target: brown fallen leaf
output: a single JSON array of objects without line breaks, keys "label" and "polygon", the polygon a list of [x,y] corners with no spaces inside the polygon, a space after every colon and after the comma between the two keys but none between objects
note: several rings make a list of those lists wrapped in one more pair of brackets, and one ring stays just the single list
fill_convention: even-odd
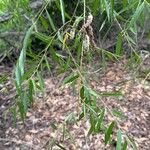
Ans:
[{"label": "brown fallen leaf", "polygon": [[28,141],[32,141],[33,137],[29,134],[26,134],[25,136],[25,140]]}]

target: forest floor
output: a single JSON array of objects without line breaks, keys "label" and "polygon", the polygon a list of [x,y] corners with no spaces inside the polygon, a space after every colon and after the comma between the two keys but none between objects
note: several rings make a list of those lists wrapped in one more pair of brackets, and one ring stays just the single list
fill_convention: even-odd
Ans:
[{"label": "forest floor", "polygon": [[[109,146],[105,147],[103,143],[104,139],[104,135],[102,133],[95,135],[86,136],[90,126],[89,121],[83,119],[77,123],[71,123],[65,126],[64,120],[69,114],[76,115],[79,110],[79,102],[72,89],[68,87],[60,88],[57,83],[62,80],[58,77],[49,78],[45,78],[46,91],[44,95],[39,93],[34,103],[33,107],[29,109],[25,122],[18,120],[15,128],[13,125],[13,120],[10,114],[7,115],[6,119],[4,119],[4,113],[9,107],[13,105],[14,101],[15,93],[15,88],[13,85],[12,73],[12,68],[8,67],[4,65],[0,65],[0,76],[4,76],[6,79],[6,81],[0,84],[0,150],[27,150],[31,149],[36,150],[46,150],[51,148],[54,143],[56,144],[53,148],[53,150],[65,149],[70,150],[111,150],[115,149],[115,143]],[[112,91],[121,91],[123,95],[119,98],[109,97],[103,97],[97,101],[97,105],[102,105],[103,101],[109,110],[115,109],[120,111],[124,115],[123,119],[118,119],[107,112],[107,120],[111,121],[116,120],[120,123],[120,127],[124,133],[128,133],[134,139],[138,150],[150,150],[150,83],[149,79],[144,80],[144,78],[138,78],[133,70],[124,67],[127,63],[126,58],[120,62],[109,62],[105,73],[100,72],[95,72],[90,78],[90,84],[91,88],[99,92]],[[63,148],[59,147],[63,146]]]}]

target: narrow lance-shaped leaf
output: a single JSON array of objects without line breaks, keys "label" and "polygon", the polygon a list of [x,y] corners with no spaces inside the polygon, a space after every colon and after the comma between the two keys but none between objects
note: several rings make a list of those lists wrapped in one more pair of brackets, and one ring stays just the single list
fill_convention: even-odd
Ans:
[{"label": "narrow lance-shaped leaf", "polygon": [[105,25],[106,24],[106,20],[108,19],[105,19],[101,25],[99,31],[100,33],[101,31]]},{"label": "narrow lance-shaped leaf", "polygon": [[122,34],[120,33],[117,38],[116,50],[115,51],[116,55],[121,55],[122,51],[121,52],[122,48]]},{"label": "narrow lance-shaped leaf", "polygon": [[121,119],[125,119],[126,117],[123,113],[115,109],[112,110],[113,115]]},{"label": "narrow lance-shaped leaf", "polygon": [[33,25],[32,25],[27,32],[24,39],[23,43],[23,47],[20,54],[17,64],[15,72],[16,80],[16,84],[17,82],[18,86],[21,86],[21,77],[23,76],[24,72],[24,67],[26,56],[26,51],[29,41],[29,39],[32,33],[32,31],[34,27]]},{"label": "narrow lance-shaped leaf", "polygon": [[25,113],[24,108],[23,101],[18,101],[17,105],[18,105],[20,116],[22,120],[23,122],[25,118]]},{"label": "narrow lance-shaped leaf", "polygon": [[51,26],[51,27],[55,33],[56,29],[56,28],[52,19],[48,11],[46,10],[47,17]]},{"label": "narrow lance-shaped leaf", "polygon": [[114,97],[122,96],[122,93],[120,92],[106,92],[100,93],[93,90],[89,88],[85,88],[89,91],[90,94],[96,97],[105,96],[116,96]]},{"label": "narrow lance-shaped leaf", "polygon": [[92,96],[99,97],[98,93],[95,91],[91,89],[86,87],[86,92],[87,90],[89,94],[90,93]]},{"label": "narrow lance-shaped leaf", "polygon": [[114,96],[115,97],[122,96],[122,93],[118,91],[119,92],[108,92],[98,93],[100,97],[101,96]]},{"label": "narrow lance-shaped leaf", "polygon": [[88,132],[88,135],[92,134],[95,130],[96,120],[95,121],[95,116],[91,114],[90,117],[90,124],[91,126]]},{"label": "narrow lance-shaped leaf", "polygon": [[137,147],[133,139],[127,135],[126,134],[126,139],[128,143],[132,146],[133,150],[137,150]]},{"label": "narrow lance-shaped leaf", "polygon": [[21,97],[22,93],[22,87],[19,87],[21,86],[16,83],[18,82],[15,82],[15,85],[18,96]]},{"label": "narrow lance-shaped leaf", "polygon": [[82,86],[80,90],[80,98],[83,99],[84,99],[85,95],[84,97],[84,86]]},{"label": "narrow lance-shaped leaf", "polygon": [[103,109],[99,117],[98,118],[97,124],[96,125],[96,129],[97,133],[100,132],[101,127],[103,119],[104,119],[105,111],[105,109]]},{"label": "narrow lance-shaped leaf", "polygon": [[109,126],[107,130],[106,129],[105,138],[105,145],[107,145],[107,144],[110,139],[112,132],[112,130],[115,124],[114,120]]},{"label": "narrow lance-shaped leaf", "polygon": [[47,59],[47,56],[45,56],[45,60],[47,68],[48,68],[49,72],[51,72],[51,68],[49,63]]},{"label": "narrow lance-shaped leaf", "polygon": [[16,80],[15,78],[16,82],[16,86],[17,84],[18,88],[21,84],[21,72],[18,62],[17,63],[15,73]]},{"label": "narrow lance-shaped leaf", "polygon": [[122,150],[127,150],[127,142],[126,139],[122,147]]},{"label": "narrow lance-shaped leaf", "polygon": [[33,98],[34,86],[32,80],[30,78],[28,85],[29,83],[29,98],[30,104],[33,104]]},{"label": "narrow lance-shaped leaf", "polygon": [[113,14],[114,10],[115,0],[111,0],[111,18],[113,21]]},{"label": "narrow lance-shaped leaf", "polygon": [[82,112],[79,116],[78,121],[80,121],[84,116],[84,112]]},{"label": "narrow lance-shaped leaf", "polygon": [[77,28],[78,24],[83,20],[83,17],[79,16],[80,17],[77,17],[73,25],[73,28]]},{"label": "narrow lance-shaped leaf", "polygon": [[144,1],[141,5],[140,2],[134,14],[133,15],[131,20],[130,23],[131,26],[136,22],[142,12],[144,8]]},{"label": "narrow lance-shaped leaf", "polygon": [[120,128],[117,132],[117,143],[116,150],[123,150],[121,148],[122,136],[122,134]]},{"label": "narrow lance-shaped leaf", "polygon": [[110,20],[110,9],[109,4],[107,0],[104,0],[104,4],[107,15],[108,19],[109,22]]},{"label": "narrow lance-shaped leaf", "polygon": [[65,15],[64,4],[63,0],[60,0],[60,6],[61,10],[62,20],[63,24],[65,24]]},{"label": "narrow lance-shaped leaf", "polygon": [[37,68],[37,64],[30,65],[30,68],[27,70],[26,71],[22,77],[21,76],[21,80],[24,80],[22,81],[29,79],[33,73],[36,69]]},{"label": "narrow lance-shaped leaf", "polygon": [[[53,38],[54,37],[50,37],[39,32],[34,32],[35,37],[39,39],[43,42],[49,44]],[[54,40],[53,40],[54,42],[56,41]]]},{"label": "narrow lance-shaped leaf", "polygon": [[44,90],[45,84],[43,78],[39,72],[37,72],[38,80],[39,78],[40,89],[43,90]]},{"label": "narrow lance-shaped leaf", "polygon": [[122,0],[123,6],[125,8],[127,6],[128,0]]},{"label": "narrow lance-shaped leaf", "polygon": [[77,79],[79,76],[78,74],[74,75],[76,74],[71,74],[71,75],[65,78],[63,82],[63,85],[70,83]]},{"label": "narrow lance-shaped leaf", "polygon": [[33,30],[34,26],[31,26],[27,32],[23,42],[23,47],[21,51],[20,58],[19,56],[19,61],[18,64],[20,68],[21,66],[21,75],[25,74],[24,73],[24,65],[25,61],[26,51],[29,41],[31,35]]},{"label": "narrow lance-shaped leaf", "polygon": [[52,46],[49,48],[52,59],[58,63],[59,65],[60,63],[59,56],[57,54],[54,48]]},{"label": "narrow lance-shaped leaf", "polygon": [[28,109],[29,104],[29,100],[27,95],[28,94],[24,93],[23,92],[21,101],[23,102],[24,115],[25,117]]},{"label": "narrow lance-shaped leaf", "polygon": [[96,15],[98,9],[100,9],[100,0],[94,0],[93,5],[93,9],[92,7],[93,13],[93,15]]},{"label": "narrow lance-shaped leaf", "polygon": [[[65,17],[70,20],[71,18],[69,14],[65,11],[64,5],[64,1],[62,0],[62,6],[64,9],[63,13],[64,12],[64,19]],[[60,4],[60,0],[55,0],[55,3],[57,7],[60,11],[62,11]],[[62,14],[62,13],[61,13],[61,14]]]},{"label": "narrow lance-shaped leaf", "polygon": [[44,17],[40,16],[40,19],[42,24],[46,31],[47,31],[49,26],[46,19]]}]

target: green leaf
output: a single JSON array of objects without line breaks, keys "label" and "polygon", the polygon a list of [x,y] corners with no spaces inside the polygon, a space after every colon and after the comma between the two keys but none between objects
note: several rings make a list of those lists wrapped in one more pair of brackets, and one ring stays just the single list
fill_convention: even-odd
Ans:
[{"label": "green leaf", "polygon": [[40,15],[40,19],[42,24],[46,31],[48,31],[48,28],[49,26],[45,18],[41,16]]},{"label": "green leaf", "polygon": [[21,76],[21,81],[23,81],[29,79],[35,70],[36,70],[37,66],[38,65],[34,64],[33,65],[32,64],[28,70],[26,70],[26,71],[22,77]]},{"label": "green leaf", "polygon": [[114,97],[122,96],[122,93],[120,92],[107,92],[99,93],[89,88],[86,88],[90,94],[96,97],[105,96],[116,96]]},{"label": "green leaf", "polygon": [[43,78],[40,73],[41,72],[37,72],[38,80],[39,80],[40,88],[43,92],[44,90],[45,84]]},{"label": "green leaf", "polygon": [[122,134],[120,128],[117,132],[117,143],[116,150],[123,150],[121,148],[122,136]]},{"label": "green leaf", "polygon": [[94,132],[95,132],[95,127],[96,123],[95,116],[91,114],[90,115],[90,124],[91,126],[88,132],[88,136]]},{"label": "green leaf", "polygon": [[[38,86],[35,80],[31,79],[33,84],[33,88],[35,92],[36,91],[38,87]],[[41,90],[40,87],[39,89]]]},{"label": "green leaf", "polygon": [[130,136],[126,135],[126,139],[128,143],[132,146],[133,150],[137,150],[137,147],[135,143],[133,138],[129,137]]},{"label": "green leaf", "polygon": [[19,109],[20,116],[22,120],[23,122],[25,118],[25,114],[23,102],[22,100],[19,100],[17,104]]},{"label": "green leaf", "polygon": [[58,39],[62,44],[63,42],[63,33],[62,33],[58,30],[57,35]]},{"label": "green leaf", "polygon": [[17,63],[15,73],[16,80],[15,78],[16,82],[16,84],[19,86],[21,86],[21,71],[19,65],[19,63]]},{"label": "green leaf", "polygon": [[99,94],[95,91],[89,88],[86,88],[86,89],[88,92],[89,93],[93,96],[98,97],[99,97]]},{"label": "green leaf", "polygon": [[35,37],[39,39],[43,42],[49,44],[53,38],[54,37],[50,37],[39,32],[34,32]]},{"label": "green leaf", "polygon": [[122,0],[123,6],[125,8],[127,6],[128,0]]},{"label": "green leaf", "polygon": [[128,35],[127,36],[128,41],[135,45],[136,45],[136,43],[132,37]]},{"label": "green leaf", "polygon": [[120,33],[117,38],[117,42],[116,47],[115,54],[120,56],[122,53],[122,34]]},{"label": "green leaf", "polygon": [[110,6],[107,0],[103,0],[104,2],[105,10],[107,14],[108,20],[109,22],[110,20],[110,7],[108,6]]},{"label": "green leaf", "polygon": [[65,24],[65,13],[63,12],[65,12],[64,8],[64,4],[63,0],[60,0],[60,3],[61,13],[63,25]]},{"label": "green leaf", "polygon": [[99,30],[100,33],[103,28],[103,26],[104,28],[107,20],[107,17],[102,23]]},{"label": "green leaf", "polygon": [[96,132],[99,133],[101,128],[102,122],[104,118],[105,113],[105,109],[102,109],[102,111],[99,117],[98,116],[98,120],[96,126]]},{"label": "green leaf", "polygon": [[57,54],[54,48],[52,47],[49,48],[52,59],[58,63],[59,64],[60,64],[58,55]]},{"label": "green leaf", "polygon": [[121,119],[125,119],[126,117],[126,116],[122,114],[123,113],[115,109],[112,110],[113,115],[120,118]]},{"label": "green leaf", "polygon": [[24,74],[24,68],[26,56],[26,51],[29,41],[31,35],[34,27],[33,24],[28,30],[26,33],[23,43],[23,47],[20,54],[16,67],[15,73],[16,79],[16,83],[19,85],[17,86],[21,86],[21,78]]},{"label": "green leaf", "polygon": [[127,150],[127,141],[125,141],[122,147],[122,150]]},{"label": "green leaf", "polygon": [[23,92],[21,101],[23,102],[24,115],[25,117],[28,109],[29,104],[29,100],[27,95],[28,94],[24,93]]},{"label": "green leaf", "polygon": [[47,68],[48,68],[49,72],[51,72],[51,68],[49,63],[47,59],[47,56],[45,56],[45,60]]},{"label": "green leaf", "polygon": [[117,61],[118,59],[116,58],[120,57],[118,55],[114,54],[113,53],[108,51],[104,49],[102,49],[103,55],[104,58],[102,59],[105,59],[105,55],[108,56],[112,61],[112,57],[114,57]]},{"label": "green leaf", "polygon": [[66,77],[63,81],[63,85],[70,83],[77,79],[79,76],[78,74],[71,74],[70,76]]},{"label": "green leaf", "polygon": [[15,85],[17,93],[17,96],[20,97],[21,97],[22,93],[22,87],[19,85],[18,84],[15,80]]},{"label": "green leaf", "polygon": [[46,10],[47,17],[51,26],[52,29],[55,33],[56,29],[56,28],[52,19],[48,11]]},{"label": "green leaf", "polygon": [[26,55],[30,58],[31,58],[31,63],[32,63],[33,58],[35,61],[40,59],[41,57],[41,55],[37,54],[35,54],[35,53],[31,51],[27,51]]},{"label": "green leaf", "polygon": [[102,97],[108,96],[112,96],[117,97],[122,96],[122,93],[120,92],[102,92],[104,93],[99,93],[98,92],[99,96],[104,96]]},{"label": "green leaf", "polygon": [[75,123],[76,121],[76,116],[74,112],[70,113],[65,119],[65,123],[69,124],[70,123]]},{"label": "green leaf", "polygon": [[83,17],[79,16],[80,17],[76,17],[76,19],[73,24],[73,28],[77,28],[79,23],[83,20]]},{"label": "green leaf", "polygon": [[91,98],[91,94],[89,93],[89,89],[88,88],[84,86],[84,90],[85,102],[89,102]]},{"label": "green leaf", "polygon": [[50,126],[51,126],[53,130],[57,130],[59,128],[55,125],[56,124],[52,122],[51,124],[50,122]]},{"label": "green leaf", "polygon": [[80,98],[83,99],[84,99],[85,95],[84,97],[84,86],[82,86],[80,90]]},{"label": "green leaf", "polygon": [[94,15],[96,15],[97,11],[100,7],[100,1],[98,0],[94,0],[93,3],[93,8],[92,6],[93,14]]},{"label": "green leaf", "polygon": [[28,83],[29,85],[29,98],[30,104],[33,104],[33,98],[34,86],[32,80],[30,79]]},{"label": "green leaf", "polygon": [[136,10],[132,16],[132,18],[130,22],[131,27],[137,20],[138,18],[139,20],[139,17],[142,12],[144,8],[144,1],[141,5],[139,2],[138,8],[137,6]]},{"label": "green leaf", "polygon": [[113,14],[114,10],[115,0],[111,0],[111,19],[113,19]]},{"label": "green leaf", "polygon": [[84,112],[82,112],[79,116],[78,121],[80,121],[84,116]]},{"label": "green leaf", "polygon": [[109,126],[107,130],[106,129],[105,138],[104,142],[105,140],[105,145],[107,145],[107,144],[110,139],[112,132],[112,130],[115,124],[114,120]]},{"label": "green leaf", "polygon": [[93,114],[96,116],[97,116],[97,112],[94,110],[96,109],[91,106],[87,104],[86,105],[86,106],[91,112]]}]

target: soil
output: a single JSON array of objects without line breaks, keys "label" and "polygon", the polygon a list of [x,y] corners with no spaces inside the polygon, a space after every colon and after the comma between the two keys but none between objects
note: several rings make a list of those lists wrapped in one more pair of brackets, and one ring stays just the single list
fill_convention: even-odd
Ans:
[{"label": "soil", "polygon": [[[57,77],[47,77],[44,79],[46,87],[45,94],[39,92],[32,107],[27,113],[27,117],[24,123],[18,119],[14,127],[12,116],[9,112],[6,117],[4,115],[7,111],[15,102],[15,89],[12,76],[12,68],[5,65],[0,65],[0,77],[5,77],[5,81],[0,83],[0,150],[47,150],[53,148],[53,150],[65,149],[74,150],[111,150],[115,149],[115,137],[114,139],[114,143],[108,146],[104,146],[104,135],[100,132],[99,134],[87,136],[87,133],[90,127],[89,121],[86,118],[74,124],[74,119],[80,110],[80,106],[78,98],[76,95],[76,91],[70,87],[66,86],[62,88],[58,86],[62,78]],[[150,84],[149,80],[135,76],[135,71],[126,68],[127,60],[125,59],[119,62],[108,62],[107,69],[104,71],[96,69],[98,71],[93,71],[94,68],[88,70],[90,87],[99,92],[108,92],[121,91],[123,95],[119,98],[109,97],[102,97],[96,101],[98,106],[107,106],[107,110],[119,110],[124,115],[123,119],[119,119],[107,111],[106,121],[111,122],[109,121],[117,120],[123,133],[130,135],[134,140],[138,150],[150,150]],[[72,117],[71,121],[66,125],[64,122],[70,113]],[[130,150],[130,147],[126,148]],[[64,135],[64,131],[66,131]],[[59,147],[63,146],[63,148]]]}]

